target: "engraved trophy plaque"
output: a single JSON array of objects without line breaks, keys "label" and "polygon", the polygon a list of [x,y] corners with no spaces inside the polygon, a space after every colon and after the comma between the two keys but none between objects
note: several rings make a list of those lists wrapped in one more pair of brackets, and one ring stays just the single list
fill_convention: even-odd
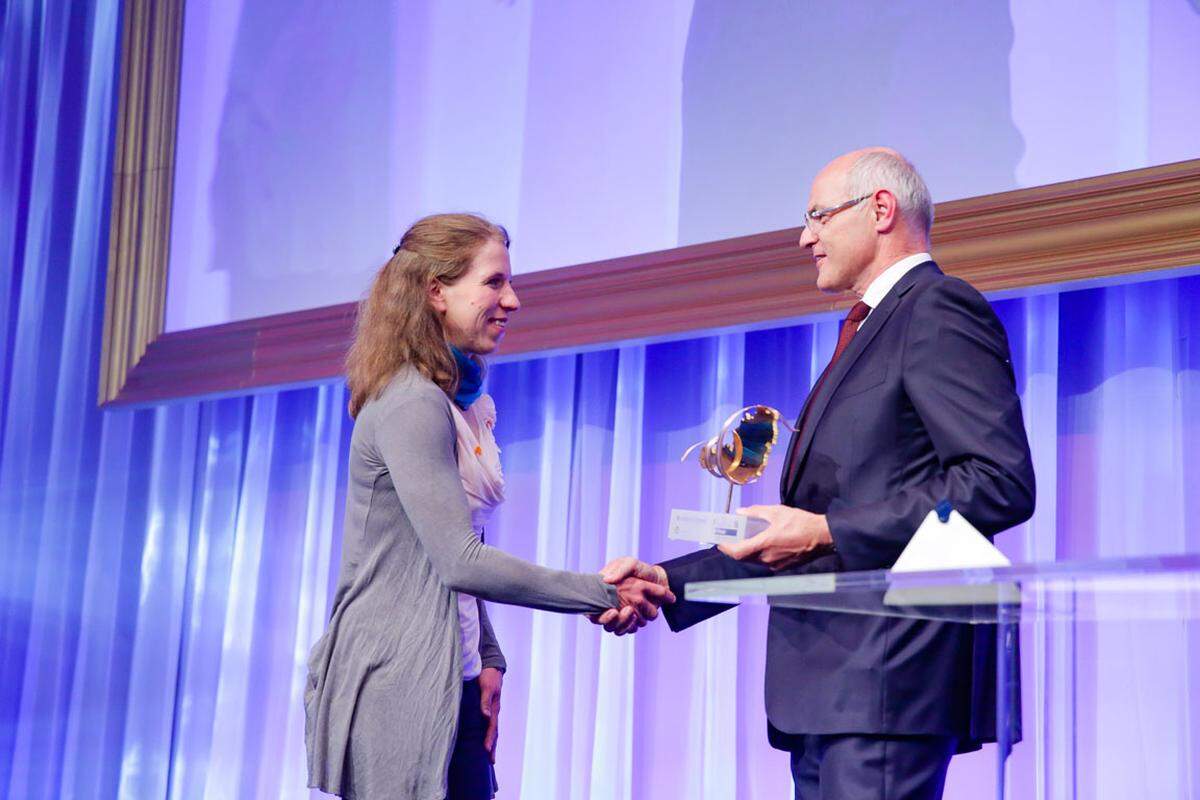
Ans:
[{"label": "engraved trophy plaque", "polygon": [[[699,450],[699,464],[706,472],[730,483],[724,513],[677,509],[671,511],[668,538],[716,544],[750,538],[765,529],[769,523],[760,518],[730,513],[734,485],[750,484],[760,477],[765,469],[771,451],[778,439],[778,427],[782,417],[776,409],[762,405],[752,405],[741,409],[730,416],[715,436],[690,446],[680,459],[684,462],[695,451]],[[784,425],[792,429],[785,420]]]}]

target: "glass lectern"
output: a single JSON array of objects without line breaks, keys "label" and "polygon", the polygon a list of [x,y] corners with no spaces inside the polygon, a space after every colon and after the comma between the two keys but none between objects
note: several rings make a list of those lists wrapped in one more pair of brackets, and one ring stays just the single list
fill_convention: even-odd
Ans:
[{"label": "glass lectern", "polygon": [[[1184,555],[1018,565],[1010,567],[903,573],[886,571],[817,574],[691,583],[684,588],[688,600],[766,605],[847,613],[895,616],[995,625],[998,638],[997,695],[998,744],[994,747],[996,798],[1200,797],[1200,592],[1200,555]],[[1010,738],[1019,725],[1021,742],[1013,746]]]}]

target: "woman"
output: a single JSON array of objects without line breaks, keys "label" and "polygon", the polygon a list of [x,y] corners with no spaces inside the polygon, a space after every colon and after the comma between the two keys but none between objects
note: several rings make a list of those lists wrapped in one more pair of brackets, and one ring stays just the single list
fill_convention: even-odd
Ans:
[{"label": "woman", "polygon": [[[445,214],[422,218],[409,229],[360,307],[355,340],[348,356],[349,411],[356,420],[352,438],[341,567],[330,622],[310,655],[305,707],[310,786],[350,798],[491,798],[497,691],[504,662],[479,598],[562,612],[591,613],[630,606],[651,619],[662,602],[674,602],[670,591],[638,581],[609,586],[597,575],[550,570],[507,555],[481,543],[482,526],[501,499],[503,485],[492,427],[496,416],[490,398],[480,394],[482,357],[496,348],[519,302],[512,286],[505,230],[475,215]],[[486,698],[480,687],[480,676],[490,687]]]}]

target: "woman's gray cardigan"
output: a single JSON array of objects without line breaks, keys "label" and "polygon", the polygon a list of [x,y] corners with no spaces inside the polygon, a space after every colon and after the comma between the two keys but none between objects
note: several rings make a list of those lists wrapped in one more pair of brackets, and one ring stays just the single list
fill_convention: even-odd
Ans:
[{"label": "woman's gray cardigan", "polygon": [[[408,367],[358,414],[351,441],[341,566],[329,625],[311,651],[305,700],[309,785],[348,798],[405,798],[439,800],[445,796],[447,767],[454,743],[462,686],[461,647],[456,592],[463,591],[482,599],[562,612],[595,612],[619,605],[615,591],[596,575],[560,571],[531,564],[483,544],[474,531],[456,463],[456,436],[448,398],[436,385]],[[482,615],[484,666],[504,666]]]}]

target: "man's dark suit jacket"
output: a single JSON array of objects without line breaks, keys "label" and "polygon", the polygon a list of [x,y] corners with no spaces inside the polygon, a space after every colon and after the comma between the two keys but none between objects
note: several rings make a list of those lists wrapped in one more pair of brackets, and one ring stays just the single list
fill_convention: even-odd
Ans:
[{"label": "man's dark suit jacket", "polygon": [[[826,516],[836,549],[786,573],[871,570],[891,567],[925,516],[944,498],[987,537],[1029,519],[1034,507],[1034,477],[1005,331],[987,301],[967,283],[944,274],[930,261],[907,272],[870,314],[813,397],[804,430],[794,435],[784,468],[780,502]],[[774,608],[769,621],[766,667],[766,705],[773,743],[787,750],[787,734],[932,734],[957,736],[960,752],[995,738],[994,627],[901,618]],[[686,582],[768,575],[766,568],[737,562],[714,548],[665,562],[671,588],[680,599]],[[682,601],[663,609],[671,629],[680,631],[728,607]]]}]

